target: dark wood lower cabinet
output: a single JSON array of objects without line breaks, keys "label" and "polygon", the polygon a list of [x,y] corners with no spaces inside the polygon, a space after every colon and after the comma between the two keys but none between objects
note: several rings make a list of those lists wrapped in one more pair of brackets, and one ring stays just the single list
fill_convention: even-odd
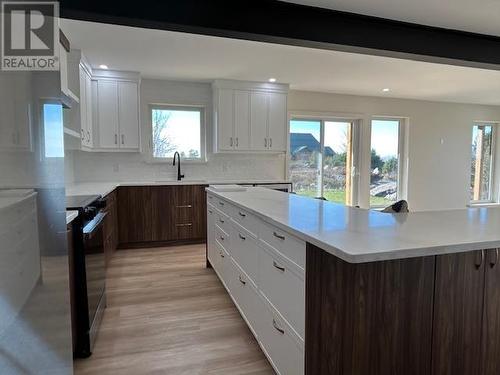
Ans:
[{"label": "dark wood lower cabinet", "polygon": [[347,263],[308,243],[306,269],[306,332],[305,343],[306,375],[500,375],[500,272],[499,255],[496,249],[426,257],[358,264]]},{"label": "dark wood lower cabinet", "polygon": [[307,251],[306,290],[306,375],[388,375],[392,374],[411,375],[429,374],[431,359],[432,317],[434,257],[359,264],[347,263],[309,244]]},{"label": "dark wood lower cabinet", "polygon": [[439,375],[474,375],[481,374],[481,343],[482,321],[484,278],[485,264],[482,251],[436,256],[435,291],[435,296],[433,326],[433,340],[432,345],[433,351],[432,374]]},{"label": "dark wood lower cabinet", "polygon": [[204,185],[176,185],[174,186],[127,187],[119,187],[118,194],[119,217],[120,247],[134,247],[164,245],[185,242],[202,242],[206,240],[206,194]]}]

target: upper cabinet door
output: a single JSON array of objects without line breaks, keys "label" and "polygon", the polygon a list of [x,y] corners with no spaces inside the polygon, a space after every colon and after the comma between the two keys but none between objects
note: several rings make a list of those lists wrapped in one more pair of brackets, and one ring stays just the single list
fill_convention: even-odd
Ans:
[{"label": "upper cabinet door", "polygon": [[268,129],[268,94],[261,92],[251,92],[250,108],[251,124],[250,130],[251,134],[251,149],[257,151],[263,151],[267,150],[269,145],[267,127]]},{"label": "upper cabinet door", "polygon": [[79,70],[80,94],[79,100],[80,122],[80,130],[82,142],[82,146],[88,146],[89,142],[88,138],[87,115],[87,97],[91,96],[86,91],[86,74],[81,66]]},{"label": "upper cabinet door", "polygon": [[93,124],[92,104],[92,83],[90,75],[85,72],[84,82],[85,80],[85,105],[80,104],[83,111],[84,107],[86,121],[87,137],[87,141],[86,145],[89,147],[93,147],[93,129],[92,122]]},{"label": "upper cabinet door", "polygon": [[280,93],[269,93],[269,106],[268,129],[268,149],[274,151],[286,151],[287,108],[287,95]]},{"label": "upper cabinet door", "polygon": [[100,80],[98,83],[98,94],[97,92],[98,111],[99,146],[102,148],[118,148],[118,131],[119,127],[118,104],[118,83],[115,81],[110,81]]},{"label": "upper cabinet door", "polygon": [[234,137],[234,94],[233,96],[234,91],[229,89],[218,90],[218,103],[216,112],[217,120],[217,139],[218,149],[221,151],[233,150],[235,142]]},{"label": "upper cabinet door", "polygon": [[234,92],[234,146],[235,150],[250,150],[250,92],[238,90]]},{"label": "upper cabinet door", "polygon": [[139,134],[138,101],[138,84],[133,82],[118,82],[119,114],[119,147],[129,149],[139,149]]}]

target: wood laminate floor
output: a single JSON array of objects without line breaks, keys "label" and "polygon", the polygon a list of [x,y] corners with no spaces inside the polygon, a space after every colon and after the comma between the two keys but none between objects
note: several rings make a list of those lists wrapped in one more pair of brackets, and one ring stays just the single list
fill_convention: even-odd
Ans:
[{"label": "wood laminate floor", "polygon": [[108,270],[107,289],[108,303],[92,357],[75,361],[75,375],[97,374],[101,375],[114,374],[161,374],[184,375],[214,374],[221,375],[253,375],[274,374],[273,370],[213,270],[205,268],[205,244],[163,248],[122,250],[116,252]]}]

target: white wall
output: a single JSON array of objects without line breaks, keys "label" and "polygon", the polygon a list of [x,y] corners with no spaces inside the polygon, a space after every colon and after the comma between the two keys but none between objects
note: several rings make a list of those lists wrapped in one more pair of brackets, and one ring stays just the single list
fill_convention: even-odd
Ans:
[{"label": "white wall", "polygon": [[203,164],[183,164],[183,172],[188,179],[230,180],[282,180],[285,176],[285,155],[237,155],[211,154],[212,146],[212,92],[210,83],[179,82],[160,80],[143,79],[141,83],[141,123],[142,153],[94,153],[75,151],[74,158],[74,173],[76,182],[85,181],[152,181],[175,178],[177,169],[169,164],[148,163],[150,149],[149,143],[151,128],[149,110],[150,104],[167,104],[200,105],[205,106],[206,116],[206,141],[208,162]]},{"label": "white wall", "polygon": [[[343,114],[351,114],[362,119],[362,136],[367,134],[368,127],[373,116],[393,116],[409,118],[408,151],[409,160],[408,171],[408,201],[412,210],[428,210],[464,208],[469,201],[469,190],[472,125],[477,120],[500,121],[500,107],[462,104],[429,102],[409,100],[307,92],[290,91],[288,105],[290,112],[323,112]],[[363,179],[361,185],[366,187],[361,193],[361,206],[368,206],[368,191],[370,152],[369,137],[365,136],[362,146],[361,172]]]}]

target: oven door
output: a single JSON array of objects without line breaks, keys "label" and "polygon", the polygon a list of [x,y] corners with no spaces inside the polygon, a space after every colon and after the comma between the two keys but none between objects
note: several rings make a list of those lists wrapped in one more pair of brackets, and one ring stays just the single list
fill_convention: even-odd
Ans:
[{"label": "oven door", "polygon": [[100,212],[84,227],[83,232],[86,277],[89,320],[90,327],[92,327],[100,301],[104,294],[105,288],[105,274],[104,239],[103,225],[106,213]]}]

